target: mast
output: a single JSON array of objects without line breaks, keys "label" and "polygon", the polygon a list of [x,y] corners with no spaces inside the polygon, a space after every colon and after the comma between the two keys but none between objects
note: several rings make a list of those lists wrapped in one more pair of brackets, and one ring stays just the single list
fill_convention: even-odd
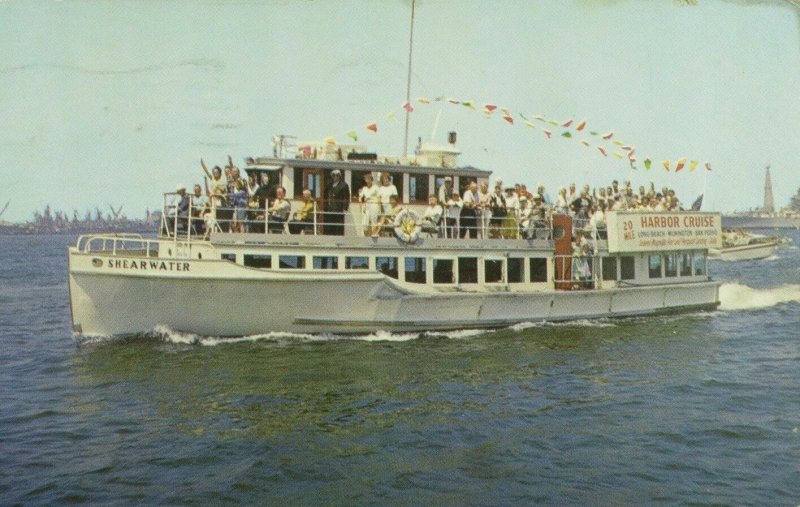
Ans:
[{"label": "mast", "polygon": [[[415,6],[415,0],[412,0],[411,9],[410,36],[409,42],[408,65],[406,96],[406,102],[410,104],[410,90],[412,66],[413,33],[414,28]],[[405,118],[404,141],[403,155],[407,158],[408,152],[408,141],[409,119],[410,115],[409,108],[406,108]]]}]

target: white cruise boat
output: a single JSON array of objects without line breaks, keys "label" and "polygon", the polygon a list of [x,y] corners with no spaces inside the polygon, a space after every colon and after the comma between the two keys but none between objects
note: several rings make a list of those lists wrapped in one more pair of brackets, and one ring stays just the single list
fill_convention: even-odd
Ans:
[{"label": "white cruise boat", "polygon": [[[269,184],[284,187],[294,212],[300,209],[304,188],[311,192],[313,210],[306,222],[290,226],[263,219],[264,209],[249,209],[238,232],[230,232],[226,217],[237,216],[220,206],[203,217],[187,218],[175,207],[175,194],[167,194],[159,237],[150,239],[135,235],[84,234],[68,252],[70,301],[74,333],[85,336],[136,335],[164,325],[173,330],[211,336],[244,336],[280,331],[307,333],[366,333],[376,331],[418,331],[506,326],[528,321],[555,321],[659,314],[715,309],[719,303],[719,284],[707,275],[708,249],[720,247],[720,214],[697,212],[644,213],[608,212],[606,229],[588,235],[590,248],[573,247],[573,235],[585,229],[568,215],[548,215],[524,230],[506,218],[497,230],[485,230],[485,223],[478,219],[478,238],[456,238],[445,220],[433,229],[419,226],[430,194],[435,194],[447,177],[459,191],[469,182],[488,182],[490,172],[458,165],[453,135],[450,146],[422,146],[412,159],[384,159],[357,146],[301,145],[296,154],[246,159],[245,172],[258,178],[269,175]],[[389,173],[402,203],[395,219],[374,236],[363,228],[358,191],[365,173]],[[327,188],[336,170],[353,191],[344,214],[333,213]],[[331,230],[340,220],[344,219],[343,229]]]}]

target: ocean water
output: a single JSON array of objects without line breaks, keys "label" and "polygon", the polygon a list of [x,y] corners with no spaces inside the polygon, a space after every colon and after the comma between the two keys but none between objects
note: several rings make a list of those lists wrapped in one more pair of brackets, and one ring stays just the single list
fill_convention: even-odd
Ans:
[{"label": "ocean water", "polygon": [[678,316],[553,324],[529,323],[504,329],[423,334],[376,334],[358,337],[273,334],[231,340],[185,335],[164,328],[134,339],[76,341],[70,331],[65,249],[74,239],[62,236],[0,238],[0,504],[216,505],[221,504],[362,505],[608,505],[673,504],[800,505],[800,249],[800,232],[790,231],[793,243],[765,261],[710,264],[711,276],[724,281],[719,311]]}]

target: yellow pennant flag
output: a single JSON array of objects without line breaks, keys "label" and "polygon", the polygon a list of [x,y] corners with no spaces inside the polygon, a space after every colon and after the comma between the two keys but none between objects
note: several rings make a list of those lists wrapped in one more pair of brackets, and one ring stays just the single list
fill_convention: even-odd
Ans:
[{"label": "yellow pennant flag", "polygon": [[396,116],[394,112],[390,112],[385,115],[386,119],[393,121],[396,121]]},{"label": "yellow pennant flag", "polygon": [[695,160],[691,160],[693,161],[690,161],[689,170],[691,172],[695,170],[698,166],[699,162]]}]

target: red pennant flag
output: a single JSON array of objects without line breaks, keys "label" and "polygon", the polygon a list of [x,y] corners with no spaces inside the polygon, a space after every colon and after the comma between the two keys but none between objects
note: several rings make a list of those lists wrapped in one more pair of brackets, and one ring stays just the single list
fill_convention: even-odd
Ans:
[{"label": "red pennant flag", "polygon": [[678,172],[684,168],[686,161],[686,160],[687,159],[683,158],[679,160],[678,159],[677,164],[675,170],[675,172]]},{"label": "red pennant flag", "polygon": [[493,104],[485,104],[485,109],[491,112],[497,109],[497,106]]},{"label": "red pennant flag", "polygon": [[373,122],[369,124],[365,127],[369,130],[374,131],[372,132],[377,132],[378,128],[377,129],[377,124]]},{"label": "red pennant flag", "polygon": [[570,126],[573,122],[573,119],[570,119],[561,124],[562,127],[566,128]]},{"label": "red pennant flag", "polygon": [[552,132],[548,130],[544,129],[543,132],[548,139],[550,139],[552,135]]},{"label": "red pennant flag", "polygon": [[409,101],[406,101],[403,105],[402,107],[408,112],[413,112],[414,109],[412,105]]},{"label": "red pennant flag", "polygon": [[581,131],[585,128],[586,124],[586,120],[581,120],[576,127],[577,132],[578,131]]},{"label": "red pennant flag", "polygon": [[514,121],[513,117],[508,114],[507,114],[503,116],[503,119],[506,120],[509,124],[513,124]]},{"label": "red pennant flag", "polygon": [[600,146],[597,146],[597,148],[604,157],[607,157],[607,154],[605,149]]}]

